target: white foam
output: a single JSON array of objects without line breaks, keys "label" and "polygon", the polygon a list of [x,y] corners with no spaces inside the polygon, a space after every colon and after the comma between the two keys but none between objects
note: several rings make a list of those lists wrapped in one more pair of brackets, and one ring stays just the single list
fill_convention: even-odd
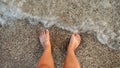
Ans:
[{"label": "white foam", "polygon": [[24,6],[22,5],[27,1],[25,0],[20,0],[20,1],[17,6],[20,7]]},{"label": "white foam", "polygon": [[112,7],[112,6],[109,1],[110,0],[104,0],[100,2],[101,6],[104,6],[102,7],[107,8]]},{"label": "white foam", "polygon": [[64,30],[67,30],[71,32],[78,33],[79,32],[76,26],[72,25],[70,25],[63,23],[59,22],[61,23],[56,23],[56,25],[59,29],[60,28]]},{"label": "white foam", "polygon": [[0,18],[0,23],[2,26],[5,22],[6,21]]},{"label": "white foam", "polygon": [[40,22],[41,20],[41,22],[44,26],[45,27],[51,27],[55,24],[57,23],[57,17],[44,17],[42,18],[41,18]]}]

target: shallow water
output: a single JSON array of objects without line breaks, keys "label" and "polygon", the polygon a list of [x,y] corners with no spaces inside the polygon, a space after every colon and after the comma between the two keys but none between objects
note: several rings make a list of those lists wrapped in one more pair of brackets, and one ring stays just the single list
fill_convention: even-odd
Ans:
[{"label": "shallow water", "polygon": [[[104,44],[111,48],[120,50],[120,13],[120,8],[117,6],[120,6],[120,1],[104,0],[100,1],[92,0],[91,1],[85,0],[78,0],[72,1],[74,0],[69,1],[59,0],[61,1],[53,0],[48,0],[50,1],[44,0],[39,1],[35,0],[33,1],[27,0],[23,0],[19,1],[15,0],[3,0],[1,1],[0,2],[0,24],[4,27],[5,24],[14,25],[11,23],[17,20],[25,20],[27,24],[28,23],[35,25],[39,24],[40,23],[41,25],[42,23],[45,28],[49,28],[53,26],[53,25],[59,28],[73,32],[84,33],[90,33],[94,34],[101,44]],[[17,27],[16,25],[15,27]]]}]

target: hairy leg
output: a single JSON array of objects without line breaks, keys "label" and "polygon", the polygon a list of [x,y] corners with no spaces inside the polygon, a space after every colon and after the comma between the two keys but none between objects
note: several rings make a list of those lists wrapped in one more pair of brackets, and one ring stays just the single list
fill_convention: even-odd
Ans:
[{"label": "hairy leg", "polygon": [[77,48],[80,43],[81,39],[79,35],[80,34],[75,34],[77,33],[73,34],[72,34],[68,48],[66,58],[64,64],[64,68],[80,68],[79,62],[78,61],[76,57],[74,52],[76,48]]},{"label": "hairy leg", "polygon": [[54,64],[52,55],[51,50],[51,46],[50,42],[49,31],[46,29],[45,31],[41,32],[39,37],[42,47],[43,45],[44,51],[38,63],[37,68],[54,68]]}]

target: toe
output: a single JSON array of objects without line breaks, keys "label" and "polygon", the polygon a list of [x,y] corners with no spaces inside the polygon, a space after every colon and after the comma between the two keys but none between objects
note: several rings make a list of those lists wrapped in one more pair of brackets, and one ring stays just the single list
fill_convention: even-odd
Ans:
[{"label": "toe", "polygon": [[46,34],[44,30],[43,33],[44,36]]},{"label": "toe", "polygon": [[43,32],[41,32],[39,36],[39,38],[43,36]]},{"label": "toe", "polygon": [[47,29],[46,28],[45,33],[49,35],[49,30]]},{"label": "toe", "polygon": [[79,34],[77,34],[76,37],[77,40],[80,45],[81,39],[81,38]]},{"label": "toe", "polygon": [[80,35],[76,33],[75,32],[75,36],[74,34],[75,38],[79,39],[80,37]]},{"label": "toe", "polygon": [[74,33],[74,36],[78,35],[76,34],[78,33]]},{"label": "toe", "polygon": [[47,37],[48,39],[49,37],[49,30],[47,29],[46,28],[45,33]]},{"label": "toe", "polygon": [[74,32],[71,36],[71,40],[73,40],[75,36]]},{"label": "toe", "polygon": [[78,38],[80,38],[79,34],[75,33],[75,37]]},{"label": "toe", "polygon": [[75,37],[80,38],[80,35],[78,34],[75,35],[77,36]]},{"label": "toe", "polygon": [[74,32],[71,37],[74,37],[75,36]]}]

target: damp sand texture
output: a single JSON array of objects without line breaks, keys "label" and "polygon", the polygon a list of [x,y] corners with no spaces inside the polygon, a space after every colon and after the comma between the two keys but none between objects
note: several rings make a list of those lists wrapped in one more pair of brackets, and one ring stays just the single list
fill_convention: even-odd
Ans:
[{"label": "damp sand texture", "polygon": [[67,46],[72,32],[77,32],[81,35],[82,39],[81,45],[80,45],[76,51],[76,54],[79,61],[81,65],[81,68],[119,68],[120,66],[120,13],[120,1],[118,0],[102,0],[98,1],[94,0],[71,0],[67,1],[61,0],[19,0],[21,1],[15,0],[0,0],[0,68],[35,68],[39,58],[42,55],[43,49],[40,45],[39,38],[38,40],[39,34],[40,32],[47,28],[50,32],[50,34],[52,45],[52,50],[55,63],[55,68],[62,68],[63,63],[66,55]]}]

